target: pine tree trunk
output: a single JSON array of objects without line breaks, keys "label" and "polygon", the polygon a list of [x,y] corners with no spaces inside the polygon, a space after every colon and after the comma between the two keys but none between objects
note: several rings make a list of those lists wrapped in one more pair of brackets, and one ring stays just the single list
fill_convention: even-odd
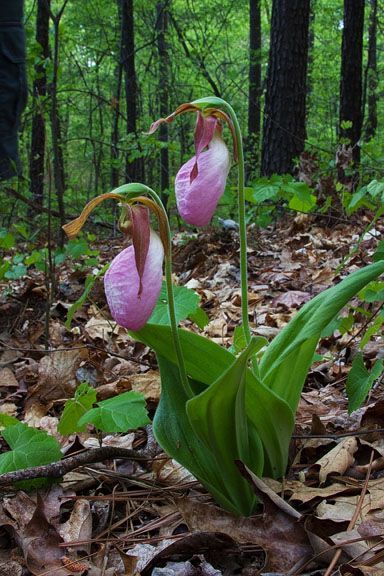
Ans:
[{"label": "pine tree trunk", "polygon": [[309,16],[310,10],[310,0],[273,0],[272,12],[271,35],[263,132],[262,163],[262,174],[268,176],[274,173],[280,174],[293,172],[295,159],[304,151],[306,133],[305,123],[306,117],[306,94]]},{"label": "pine tree trunk", "polygon": [[129,158],[132,154],[137,152],[138,145],[137,140],[137,108],[138,90],[135,65],[134,23],[134,11],[133,0],[120,0],[121,4],[121,47],[122,63],[125,75],[125,90],[126,112],[127,120],[126,127],[126,131],[129,138],[129,146],[131,154],[129,152],[126,157],[125,174],[125,178],[127,182],[133,182],[142,180],[143,165],[142,158]]},{"label": "pine tree trunk", "polygon": [[356,167],[360,160],[360,147],[358,143],[361,137],[362,125],[362,65],[363,43],[364,13],[364,0],[344,0],[344,24],[342,42],[342,54],[340,88],[340,113],[339,117],[340,125],[340,139],[347,140],[352,149],[352,155],[353,163]]},{"label": "pine tree trunk", "polygon": [[[159,117],[166,117],[169,113],[168,75],[169,66],[168,57],[168,50],[166,37],[168,25],[168,19],[167,2],[159,2],[156,7],[157,21],[156,19],[157,44],[159,59],[159,82],[158,86],[159,102]],[[165,123],[160,125],[159,132],[159,139],[163,144],[160,150],[160,185],[161,199],[166,209],[167,206],[170,185],[169,182],[169,165],[168,142],[168,125]]]},{"label": "pine tree trunk", "polygon": [[[119,155],[118,145],[119,139],[119,128],[120,106],[123,73],[122,58],[122,42],[121,33],[119,35],[119,43],[118,50],[119,58],[115,68],[115,82],[114,91],[111,103],[112,111],[111,149],[111,167],[110,180],[112,189],[119,186],[119,169],[118,165]],[[117,0],[118,15],[119,21],[119,30],[121,31],[121,22],[122,18],[121,11],[121,1]]]},{"label": "pine tree trunk", "polygon": [[249,47],[249,88],[248,111],[248,137],[246,154],[247,176],[251,177],[256,174],[259,163],[260,132],[261,126],[261,95],[262,91],[261,86],[261,19],[260,0],[250,0],[249,5],[250,12]]},{"label": "pine tree trunk", "polygon": [[[65,177],[63,147],[61,122],[59,111],[57,94],[58,90],[59,49],[59,27],[61,18],[68,0],[65,0],[60,10],[56,16],[51,13],[50,15],[53,21],[54,27],[53,67],[52,77],[52,81],[50,85],[51,107],[51,128],[52,142],[53,164],[53,173],[61,227],[65,224],[65,206],[64,202],[65,184]],[[60,238],[60,245],[64,240],[64,235],[61,231]]]},{"label": "pine tree trunk", "polygon": [[377,0],[370,0],[371,7],[370,14],[369,31],[368,58],[366,72],[366,89],[368,101],[368,112],[365,130],[365,137],[367,141],[371,140],[375,136],[377,128],[377,92],[378,82],[377,59],[377,13],[378,5]]},{"label": "pine tree trunk", "polygon": [[47,81],[46,68],[45,64],[50,55],[49,50],[49,20],[50,0],[38,0],[37,5],[36,28],[36,40],[41,47],[40,58],[40,62],[35,65],[35,78],[32,89],[33,95],[33,111],[31,141],[31,150],[29,170],[30,176],[30,186],[33,202],[38,212],[43,207],[44,188],[45,158],[45,143],[46,139],[44,110],[45,106],[44,100],[47,94]]}]

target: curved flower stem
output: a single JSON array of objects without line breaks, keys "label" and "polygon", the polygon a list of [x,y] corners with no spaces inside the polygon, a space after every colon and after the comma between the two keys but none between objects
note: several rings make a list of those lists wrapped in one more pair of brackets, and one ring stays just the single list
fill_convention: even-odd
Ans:
[{"label": "curved flower stem", "polygon": [[[239,228],[240,250],[240,281],[242,322],[246,343],[249,344],[252,336],[249,323],[248,308],[248,280],[247,257],[247,238],[245,212],[245,196],[244,189],[245,173],[243,143],[241,129],[235,112],[231,105],[223,99],[215,97],[203,98],[192,103],[196,105],[216,106],[224,111],[230,118],[233,124],[233,131],[234,143],[238,158],[238,208]],[[258,374],[258,366],[257,359],[253,358],[252,363],[255,374]]]},{"label": "curved flower stem", "polygon": [[180,377],[186,395],[191,399],[194,395],[187,376],[181,344],[179,336],[175,310],[175,303],[172,280],[172,257],[171,232],[169,222],[163,205],[157,193],[146,185],[139,183],[132,183],[120,187],[118,192],[128,193],[129,196],[145,193],[149,195],[159,208],[157,215],[159,219],[160,231],[160,236],[165,244],[165,273],[168,301],[168,306],[171,328],[175,350],[177,358]]},{"label": "curved flower stem", "polygon": [[248,309],[248,281],[247,258],[247,238],[245,214],[245,200],[244,185],[245,175],[244,160],[243,143],[241,129],[236,114],[231,105],[222,99],[219,106],[226,111],[230,117],[233,123],[238,159],[238,206],[239,228],[240,250],[240,268],[241,300],[242,322],[247,345],[251,340],[251,333],[249,324]]},{"label": "curved flower stem", "polygon": [[[234,125],[238,157],[238,207],[239,229],[240,251],[240,280],[241,302],[242,322],[245,338],[247,345],[251,342],[252,336],[249,323],[248,284],[248,271],[247,248],[247,236],[245,212],[245,194],[244,190],[245,172],[243,144],[241,129],[236,115],[233,109],[229,104],[225,103]],[[257,359],[254,355],[251,360],[253,371],[256,376],[259,374],[258,363]]]}]

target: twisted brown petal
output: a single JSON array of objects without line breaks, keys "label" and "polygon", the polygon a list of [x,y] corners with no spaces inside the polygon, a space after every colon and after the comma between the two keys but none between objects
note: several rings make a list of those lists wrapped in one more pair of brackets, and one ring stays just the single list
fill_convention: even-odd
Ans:
[{"label": "twisted brown petal", "polygon": [[69,239],[73,239],[78,233],[80,231],[89,215],[95,207],[105,200],[110,199],[116,199],[120,201],[123,199],[122,195],[110,192],[102,194],[91,200],[84,208],[81,213],[79,217],[71,221],[63,226],[63,229]]}]

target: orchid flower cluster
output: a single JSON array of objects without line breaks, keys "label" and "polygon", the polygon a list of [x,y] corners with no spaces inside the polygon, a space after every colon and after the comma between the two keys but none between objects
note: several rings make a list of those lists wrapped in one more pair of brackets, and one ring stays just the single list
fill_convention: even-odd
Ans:
[{"label": "orchid flower cluster", "polygon": [[[157,193],[143,184],[127,184],[109,193],[100,195],[89,203],[78,218],[63,227],[69,237],[75,236],[83,225],[90,212],[103,200],[111,198],[118,200],[122,207],[120,230],[133,242],[113,259],[104,279],[106,297],[112,316],[117,323],[129,330],[132,337],[155,349],[160,369],[162,392],[153,423],[154,434],[158,442],[168,454],[188,469],[206,487],[221,506],[237,515],[253,514],[258,499],[241,471],[240,462],[254,474],[278,478],[284,476],[287,467],[289,446],[294,427],[295,415],[301,392],[318,342],[324,329],[346,303],[368,283],[384,272],[384,260],[374,263],[352,274],[337,285],[323,292],[306,304],[271,343],[260,337],[254,337],[249,324],[243,151],[241,132],[235,112],[229,104],[220,98],[210,97],[182,105],[166,118],[161,118],[152,124],[149,133],[153,134],[162,122],[172,122],[179,114],[191,112],[197,114],[194,137],[195,155],[181,167],[175,179],[175,192],[178,211],[186,222],[194,226],[205,226],[210,222],[225,188],[232,158],[223,137],[223,128],[228,125],[232,141],[233,159],[238,168],[238,197],[241,298],[243,349],[236,354],[198,334],[177,326],[172,280],[171,235],[167,215]],[[148,322],[159,297],[162,283],[164,260],[169,312],[169,326]],[[156,216],[158,232],[151,228],[150,214]]]}]

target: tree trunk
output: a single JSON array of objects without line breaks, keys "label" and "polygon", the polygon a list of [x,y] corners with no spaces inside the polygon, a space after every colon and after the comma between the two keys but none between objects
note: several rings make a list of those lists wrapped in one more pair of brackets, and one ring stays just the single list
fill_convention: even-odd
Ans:
[{"label": "tree trunk", "polygon": [[[111,148],[111,169],[110,180],[112,189],[119,187],[119,149],[118,151],[119,132],[120,103],[123,73],[122,58],[122,43],[121,32],[120,34],[118,50],[119,58],[115,68],[115,82],[114,91],[111,102],[112,114]],[[120,24],[119,29],[122,30],[121,25],[122,16],[121,11],[121,0],[117,0],[118,15]]]},{"label": "tree trunk", "polygon": [[[365,137],[367,141],[371,140],[375,136],[377,128],[377,91],[378,83],[377,60],[377,13],[378,5],[377,0],[370,0],[371,8],[370,12],[369,31],[368,56],[366,71],[365,91],[368,99],[368,112],[365,130]],[[364,98],[363,111],[366,97]]]},{"label": "tree trunk", "polygon": [[360,147],[358,143],[361,137],[362,125],[362,65],[363,43],[364,13],[364,0],[344,0],[344,24],[342,42],[342,54],[340,88],[340,112],[339,116],[340,126],[339,132],[341,139],[347,140],[348,145],[352,146],[352,159],[355,166],[360,162]]},{"label": "tree trunk", "polygon": [[31,141],[30,169],[30,187],[32,194],[33,204],[37,211],[40,211],[43,205],[44,189],[45,158],[45,143],[46,139],[44,110],[45,108],[45,99],[47,92],[46,62],[50,55],[49,48],[49,20],[50,0],[38,0],[37,6],[36,27],[36,40],[41,47],[40,58],[40,62],[35,65],[35,78],[32,89],[33,95],[33,111]]},{"label": "tree trunk", "polygon": [[[168,25],[168,15],[167,6],[168,2],[159,2],[156,6],[156,12],[157,18],[156,22],[157,40],[157,44],[159,59],[159,82],[158,86],[159,102],[159,117],[166,117],[169,113],[168,75],[169,65],[166,37]],[[159,139],[163,144],[160,150],[160,183],[161,199],[166,209],[169,196],[169,165],[168,142],[168,127],[166,123],[162,123],[159,129]]]},{"label": "tree trunk", "polygon": [[304,150],[306,134],[305,122],[306,116],[306,89],[310,0],[273,0],[272,11],[271,34],[263,133],[262,164],[262,174],[268,176],[274,173],[282,174],[292,172],[294,167],[294,161]]},{"label": "tree trunk", "polygon": [[[65,177],[61,125],[59,113],[57,94],[58,86],[59,50],[59,29],[60,21],[66,6],[69,0],[64,0],[62,7],[56,15],[51,12],[49,13],[54,25],[53,71],[52,76],[52,81],[50,85],[51,107],[51,127],[52,141],[53,163],[53,174],[60,217],[61,228],[65,223],[65,206],[64,202],[65,184]],[[63,244],[64,238],[64,234],[61,230],[60,237],[60,244]]]},{"label": "tree trunk", "polygon": [[138,147],[137,138],[137,107],[138,89],[136,76],[135,63],[134,26],[134,13],[133,0],[120,0],[121,6],[121,52],[122,64],[125,75],[125,89],[126,111],[127,120],[126,129],[128,140],[129,151],[126,157],[125,172],[125,178],[127,182],[131,182],[140,181],[143,171],[142,164],[142,158],[138,157],[134,157],[137,152]]},{"label": "tree trunk", "polygon": [[262,91],[261,84],[261,19],[260,0],[250,0],[249,5],[250,12],[249,47],[249,89],[248,112],[248,139],[247,143],[246,160],[247,176],[251,177],[256,174],[259,163],[260,132],[261,126],[261,95]]}]

